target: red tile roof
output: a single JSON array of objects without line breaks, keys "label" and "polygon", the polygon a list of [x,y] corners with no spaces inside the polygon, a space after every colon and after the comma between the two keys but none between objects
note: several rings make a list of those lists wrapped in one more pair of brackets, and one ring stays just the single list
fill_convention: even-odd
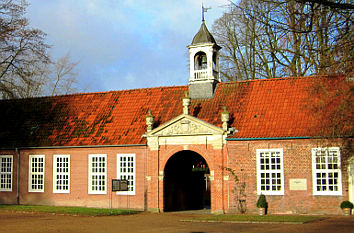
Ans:
[{"label": "red tile roof", "polygon": [[[145,116],[150,108],[155,118],[155,127],[177,116],[182,114],[182,99],[189,86],[166,87],[68,95],[62,96],[0,101],[0,148],[6,148],[36,146],[65,146],[145,144],[147,140],[141,136],[146,132]],[[332,132],[333,114],[339,115],[341,108],[347,108],[344,118],[336,121],[337,127],[341,128],[341,134],[352,135],[352,82],[348,82],[344,77],[309,77],[272,79],[237,82],[219,83],[214,98],[208,99],[196,99],[191,101],[190,114],[196,117],[219,127],[222,125],[220,115],[225,105],[230,115],[230,125],[239,131],[230,138],[258,138],[322,136]]]}]

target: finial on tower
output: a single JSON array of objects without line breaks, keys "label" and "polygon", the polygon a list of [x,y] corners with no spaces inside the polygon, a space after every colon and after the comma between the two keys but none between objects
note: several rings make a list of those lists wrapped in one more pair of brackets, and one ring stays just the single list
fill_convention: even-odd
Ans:
[{"label": "finial on tower", "polygon": [[210,7],[206,8],[203,6],[203,2],[202,5],[202,22],[206,21],[205,20],[204,17],[204,13],[208,11],[208,10],[212,8]]}]

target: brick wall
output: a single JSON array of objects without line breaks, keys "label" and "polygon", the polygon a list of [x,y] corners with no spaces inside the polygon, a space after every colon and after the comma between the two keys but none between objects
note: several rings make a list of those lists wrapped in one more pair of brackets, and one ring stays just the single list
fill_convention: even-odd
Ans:
[{"label": "brick wall", "polygon": [[[144,197],[146,189],[145,178],[145,147],[107,147],[103,148],[79,148],[57,149],[32,149],[20,150],[20,191],[19,196],[20,204],[43,205],[78,206],[111,208],[128,208],[144,210],[145,206]],[[111,192],[111,179],[116,178],[117,174],[116,165],[117,167],[117,153],[122,154],[129,154],[134,153],[136,156],[136,195],[119,195]],[[107,154],[107,194],[88,194],[88,154]],[[70,175],[70,193],[53,193],[53,155],[58,154],[69,154],[71,170]],[[28,192],[28,181],[29,155],[45,155],[45,181],[44,192]],[[12,204],[16,202],[16,172],[17,166],[16,154],[12,151],[6,151],[14,155],[13,192],[0,192],[0,203]],[[0,154],[6,153],[4,150]]]},{"label": "brick wall", "polygon": [[[246,183],[246,198],[247,212],[254,213],[257,211],[256,204],[258,196],[257,193],[257,178],[256,155],[256,149],[283,148],[284,177],[284,195],[265,195],[269,204],[268,213],[301,214],[340,214],[342,210],[338,207],[342,201],[348,199],[348,177],[346,165],[351,152],[351,148],[346,146],[345,142],[340,140],[332,141],[296,139],[298,140],[241,141],[229,141],[227,146],[228,150],[228,161],[227,166],[236,171],[238,178]],[[328,146],[341,146],[342,187],[342,196],[319,196],[313,195],[312,168],[312,148],[325,147]],[[235,184],[230,176],[230,180],[226,182],[229,198],[229,212],[237,211],[234,195],[231,191]],[[306,180],[307,184],[306,190],[290,190],[290,179],[299,179]]]},{"label": "brick wall", "polygon": [[[257,185],[256,149],[283,148],[284,178],[284,195],[266,195],[269,206],[268,213],[273,214],[341,214],[339,206],[342,200],[348,200],[348,185],[347,162],[352,153],[351,142],[341,140],[331,141],[300,139],[293,140],[280,140],[228,141],[223,149],[216,149],[208,145],[175,145],[161,146],[158,151],[152,151],[143,146],[127,147],[44,149],[32,149],[20,150],[20,189],[19,196],[20,204],[79,206],[111,208],[130,208],[143,210],[147,209],[158,211],[163,211],[163,172],[167,162],[175,153],[185,150],[191,150],[202,156],[206,161],[210,169],[215,174],[211,183],[211,208],[214,213],[227,212],[237,212],[236,203],[232,190],[235,185],[232,177],[224,168],[230,168],[234,170],[241,181],[246,183],[245,192],[246,196],[245,201],[247,213],[256,213]],[[328,146],[341,146],[342,192],[342,196],[319,196],[313,195],[312,180],[312,148],[325,147]],[[117,195],[110,191],[112,178],[116,178],[117,153],[136,153],[136,195]],[[107,175],[108,187],[107,194],[88,194],[88,154],[107,154]],[[70,193],[66,194],[53,193],[53,158],[54,154],[70,154],[71,162],[70,187]],[[45,185],[44,192],[40,193],[28,192],[28,177],[29,155],[45,155]],[[0,204],[15,204],[17,200],[16,182],[17,178],[17,156],[14,150],[0,151],[1,155],[13,154],[13,180],[11,192],[0,192]],[[290,179],[299,179],[306,180],[306,190],[290,190]]]}]

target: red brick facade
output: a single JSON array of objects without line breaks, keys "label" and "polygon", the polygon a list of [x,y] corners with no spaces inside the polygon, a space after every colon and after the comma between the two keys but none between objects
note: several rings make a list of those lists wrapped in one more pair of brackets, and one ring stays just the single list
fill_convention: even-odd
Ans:
[{"label": "red brick facade", "polygon": [[[342,164],[342,196],[319,196],[313,195],[312,180],[312,162],[311,149],[324,146],[322,140],[294,139],[290,140],[263,140],[241,141],[228,141],[223,149],[215,149],[207,145],[170,146],[162,147],[155,152],[144,146],[120,147],[76,148],[54,149],[24,149],[18,151],[20,158],[19,204],[44,205],[79,206],[111,208],[130,208],[143,210],[164,211],[164,168],[169,158],[180,151],[187,150],[196,152],[206,160],[210,170],[214,172],[214,178],[211,182],[211,210],[216,213],[238,212],[232,190],[235,184],[229,172],[222,168],[232,168],[236,173],[240,181],[245,182],[245,204],[247,213],[256,213],[257,186],[256,149],[283,148],[284,174],[284,195],[266,195],[269,206],[268,212],[272,214],[280,213],[289,214],[341,214],[339,207],[341,201],[348,199],[348,175],[347,170],[348,152],[343,140],[337,140],[330,145],[341,146]],[[116,177],[116,154],[134,153],[136,157],[136,195],[117,195],[110,191],[110,180]],[[107,154],[107,177],[108,182],[106,194],[88,194],[88,154]],[[70,154],[71,159],[70,184],[70,193],[66,194],[53,193],[53,154]],[[34,193],[28,191],[28,178],[29,156],[35,154],[45,155],[45,185],[44,192]],[[0,203],[5,204],[17,204],[17,156],[16,151],[4,150],[0,154],[13,155],[13,187],[12,192],[0,192]],[[307,183],[306,190],[290,190],[290,179],[305,179]]]},{"label": "red brick facade", "polygon": [[[229,155],[228,166],[234,169],[237,173],[240,180],[246,183],[246,197],[247,210],[254,213],[257,210],[255,204],[257,200],[256,149],[283,148],[284,176],[284,195],[266,195],[269,204],[268,213],[300,214],[304,213],[309,214],[337,214],[341,213],[339,206],[342,201],[348,199],[348,176],[347,169],[349,153],[343,141],[332,142],[331,145],[341,146],[342,164],[341,168],[342,174],[342,196],[317,196],[313,194],[312,153],[312,148],[324,147],[329,145],[321,140],[295,139],[291,140],[274,140],[240,141],[233,141],[228,144]],[[306,179],[307,183],[307,190],[291,190],[290,185],[290,179]],[[233,195],[229,190],[229,211],[235,210],[235,201],[232,197]],[[232,188],[233,182],[229,180],[227,191]]]},{"label": "red brick facade", "polygon": [[[127,147],[78,148],[58,149],[29,149],[19,150],[20,160],[19,200],[19,204],[44,205],[77,206],[97,207],[108,208],[131,208],[144,210],[144,196],[146,185],[144,176],[145,170],[146,150],[144,146],[131,148]],[[117,154],[125,154],[127,153],[134,153],[136,156],[136,182],[136,195],[117,195],[111,192],[110,180],[116,178],[117,174],[116,168],[117,160]],[[107,194],[88,194],[88,154],[107,154]],[[70,193],[53,193],[53,154],[69,154],[71,167],[70,172]],[[44,192],[28,192],[28,181],[29,155],[45,155],[45,177]],[[0,154],[10,154],[14,156],[13,169],[14,169],[13,182],[13,188],[12,192],[0,192],[0,203],[15,204],[17,199],[17,188],[16,184],[17,180],[17,156],[15,151],[2,151]]]}]

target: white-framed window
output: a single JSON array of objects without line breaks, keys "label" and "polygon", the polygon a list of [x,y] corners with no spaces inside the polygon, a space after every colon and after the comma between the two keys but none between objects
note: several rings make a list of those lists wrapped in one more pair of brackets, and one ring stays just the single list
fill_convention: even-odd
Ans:
[{"label": "white-framed window", "polygon": [[136,191],[136,158],[135,154],[117,154],[117,179],[126,180],[128,181],[128,191],[118,192],[116,193],[119,195],[135,195]]},{"label": "white-framed window", "polygon": [[106,194],[107,192],[107,155],[105,154],[90,154],[89,157],[89,170],[88,193],[91,194]]},{"label": "white-framed window", "polygon": [[29,180],[28,191],[31,192],[44,192],[44,188],[45,164],[45,156],[43,155],[29,155]]},{"label": "white-framed window", "polygon": [[340,155],[340,151],[339,147],[333,147],[329,148],[312,148],[312,159],[313,181],[313,195],[342,195],[342,181],[340,165],[341,165]]},{"label": "white-framed window", "polygon": [[0,155],[0,191],[12,191],[12,183],[13,165],[13,155]]},{"label": "white-framed window", "polygon": [[284,180],[283,157],[283,149],[257,149],[257,191],[258,195],[262,194],[267,195],[284,195]]},{"label": "white-framed window", "polygon": [[69,193],[70,191],[70,155],[54,155],[53,158],[53,193]]}]

